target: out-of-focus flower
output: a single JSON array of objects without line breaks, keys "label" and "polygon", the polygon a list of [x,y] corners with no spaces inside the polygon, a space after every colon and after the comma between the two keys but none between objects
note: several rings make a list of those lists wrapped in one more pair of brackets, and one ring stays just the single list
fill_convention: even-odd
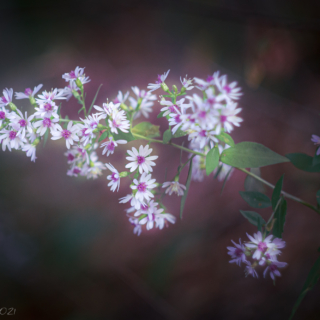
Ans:
[{"label": "out-of-focus flower", "polygon": [[150,83],[149,84],[147,88],[149,89],[149,93],[150,92],[154,91],[160,88],[162,83],[164,83],[164,82],[166,79],[170,71],[170,69],[162,75],[158,75],[158,78],[156,82],[154,83],[156,84]]},{"label": "out-of-focus flower", "polygon": [[169,193],[169,195],[172,195],[172,193],[176,193],[178,196],[182,196],[184,194],[184,190],[186,190],[186,186],[182,184],[181,184],[177,181],[171,181],[163,183],[162,188],[167,188],[165,191],[166,194]]}]

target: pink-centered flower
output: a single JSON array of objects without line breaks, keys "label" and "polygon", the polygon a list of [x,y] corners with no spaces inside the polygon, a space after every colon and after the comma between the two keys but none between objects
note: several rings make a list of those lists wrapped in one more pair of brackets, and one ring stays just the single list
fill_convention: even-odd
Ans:
[{"label": "pink-centered flower", "polygon": [[152,161],[157,159],[159,157],[157,156],[150,156],[151,153],[153,149],[149,149],[149,144],[144,147],[140,144],[139,151],[134,147],[130,150],[126,151],[129,155],[130,156],[125,158],[131,162],[124,167],[129,168],[130,168],[130,172],[132,172],[139,168],[139,173],[142,174],[143,172],[148,173],[153,171],[152,166],[153,166],[157,165]]},{"label": "pink-centered flower", "polygon": [[46,118],[46,117],[33,123],[34,128],[38,128],[37,129],[36,133],[40,135],[41,136],[43,136],[47,130],[48,128],[50,131],[54,131],[57,130],[57,126],[61,127],[58,125],[59,119],[57,118]]},{"label": "pink-centered flower", "polygon": [[57,140],[63,138],[65,139],[67,148],[70,149],[70,146],[73,145],[74,141],[79,141],[79,137],[77,135],[79,131],[80,130],[78,125],[73,125],[72,121],[70,121],[66,129],[63,129],[58,123],[56,126],[51,132],[52,136],[51,139],[53,140]]},{"label": "pink-centered flower", "polygon": [[8,105],[11,101],[12,103],[13,90],[12,88],[10,89],[7,88],[3,90],[3,95],[4,96],[0,97],[0,107],[4,107]]},{"label": "pink-centered flower", "polygon": [[279,268],[283,268],[287,266],[287,263],[283,262],[280,262],[275,259],[271,259],[273,260],[270,260],[266,269],[265,269],[263,274],[264,278],[265,278],[268,272],[270,273],[270,276],[274,281],[276,276],[280,277],[281,275]]},{"label": "pink-centered flower", "polygon": [[43,85],[41,84],[37,85],[39,86],[35,86],[33,90],[30,88],[26,88],[24,92],[15,92],[15,98],[18,99],[29,99],[30,97],[34,97],[35,94],[41,89]]},{"label": "pink-centered flower", "polygon": [[247,235],[251,242],[250,243],[246,243],[246,247],[256,250],[255,251],[251,258],[258,260],[261,258],[262,254],[265,254],[267,251],[272,245],[272,240],[273,235],[269,235],[265,239],[262,234],[259,230],[257,233],[255,233],[253,237],[248,234]]},{"label": "pink-centered flower", "polygon": [[192,83],[193,79],[188,79],[187,76],[186,74],[186,77],[182,79],[180,76],[180,81],[183,87],[187,90],[191,90],[195,87],[191,85],[193,84]]},{"label": "pink-centered flower", "polygon": [[155,179],[151,179],[151,174],[144,173],[143,172],[139,180],[135,179],[133,181],[133,185],[129,186],[136,192],[135,194],[135,198],[140,201],[140,203],[144,204],[144,201],[148,201],[155,196],[149,191],[152,189],[156,187],[155,181],[157,181]]},{"label": "pink-centered flower", "polygon": [[108,185],[113,193],[117,188],[117,191],[119,191],[120,183],[120,179],[119,172],[115,169],[113,165],[109,163],[108,165],[107,163],[105,164],[108,170],[109,169],[112,173],[112,174],[107,176],[107,179],[111,181],[109,183]]},{"label": "pink-centered flower", "polygon": [[165,191],[166,194],[172,195],[172,193],[176,193],[178,196],[182,196],[183,195],[185,190],[186,190],[186,186],[182,184],[181,184],[177,181],[171,181],[163,183],[162,188],[167,188]]},{"label": "pink-centered flower", "polygon": [[112,136],[110,136],[109,139],[109,141],[105,142],[100,145],[100,148],[105,148],[102,151],[103,156],[105,153],[107,157],[108,156],[111,154],[113,154],[115,149],[118,145],[119,144],[125,144],[128,142],[125,140],[116,140],[116,142]]},{"label": "pink-centered flower", "polygon": [[165,81],[170,71],[170,69],[162,75],[158,75],[157,82],[156,80],[155,84],[151,83],[149,83],[147,88],[149,89],[149,93],[150,92],[154,91],[160,88],[162,83]]},{"label": "pink-centered flower", "polygon": [[36,98],[36,101],[39,105],[44,103],[47,102],[51,102],[55,100],[62,100],[67,98],[64,96],[64,92],[63,89],[60,89],[56,88],[50,91],[43,91],[41,95],[40,93],[38,96],[38,98]]},{"label": "pink-centered flower", "polygon": [[236,243],[232,240],[231,240],[235,247],[228,247],[226,248],[230,251],[228,253],[231,257],[230,263],[236,263],[239,267],[242,263],[246,262],[246,257],[245,253],[246,249],[245,245],[241,243],[241,239],[239,239],[239,244]]},{"label": "pink-centered flower", "polygon": [[227,76],[225,75],[216,80],[216,84],[221,93],[228,99],[233,100],[237,100],[241,97],[242,93],[240,92],[241,88],[237,87],[237,82],[233,82],[229,84],[227,82]]},{"label": "pink-centered flower", "polygon": [[89,77],[86,77],[84,73],[84,69],[86,68],[81,68],[78,66],[74,69],[76,70],[72,70],[68,73],[63,74],[62,77],[65,81],[70,83],[75,82],[78,78],[82,84],[84,84],[90,82],[90,81]]},{"label": "pink-centered flower", "polygon": [[112,133],[118,134],[118,130],[122,131],[123,132],[129,132],[130,124],[124,111],[120,111],[116,113],[114,113],[112,114],[112,118],[108,120],[109,126]]}]

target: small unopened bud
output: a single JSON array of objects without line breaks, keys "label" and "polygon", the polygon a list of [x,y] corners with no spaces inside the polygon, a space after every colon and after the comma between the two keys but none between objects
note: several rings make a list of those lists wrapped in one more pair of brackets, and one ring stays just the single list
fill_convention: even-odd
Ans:
[{"label": "small unopened bud", "polygon": [[40,141],[40,138],[36,138],[32,144],[34,146],[38,145]]},{"label": "small unopened bud", "polygon": [[120,178],[127,177],[130,173],[125,171],[124,172],[120,172],[119,175]]},{"label": "small unopened bud", "polygon": [[97,127],[98,131],[105,130],[103,129],[107,129],[107,127],[102,125],[102,124],[99,123]]},{"label": "small unopened bud", "polygon": [[14,105],[16,104],[13,104],[11,101],[9,104],[9,108],[10,107],[12,111],[16,111],[17,109],[18,108]]},{"label": "small unopened bud", "polygon": [[36,102],[35,98],[32,96],[30,96],[29,99],[31,104],[36,106],[37,105]]},{"label": "small unopened bud", "polygon": [[181,88],[181,93],[185,93],[186,92],[186,88],[184,87]]},{"label": "small unopened bud", "polygon": [[73,90],[72,91],[73,96],[77,99],[80,99],[80,96],[78,92],[79,91]]},{"label": "small unopened bud", "polygon": [[175,182],[178,182],[179,180],[179,174],[177,174],[174,179]]},{"label": "small unopened bud", "polygon": [[161,85],[161,87],[163,90],[163,91],[171,93],[170,92],[170,91],[167,85],[163,82]]},{"label": "small unopened bud", "polygon": [[120,108],[126,111],[128,111],[128,107],[123,103],[121,103],[120,106]]},{"label": "small unopened bud", "polygon": [[83,89],[83,85],[79,78],[77,78],[76,81],[75,80],[77,86],[81,89]]},{"label": "small unopened bud", "polygon": [[93,161],[90,161],[90,167],[94,167],[94,165],[95,165]]},{"label": "small unopened bud", "polygon": [[178,93],[178,89],[176,85],[174,85],[172,86],[175,93]]}]

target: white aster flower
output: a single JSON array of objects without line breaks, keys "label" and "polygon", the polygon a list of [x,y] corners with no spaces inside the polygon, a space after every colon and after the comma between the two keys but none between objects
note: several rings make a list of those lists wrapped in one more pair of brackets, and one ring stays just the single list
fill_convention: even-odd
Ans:
[{"label": "white aster flower", "polygon": [[157,181],[155,179],[151,179],[151,174],[148,174],[144,172],[140,177],[139,181],[136,179],[133,180],[133,185],[129,186],[135,191],[136,191],[135,196],[136,199],[140,201],[140,203],[144,204],[144,200],[149,201],[151,197],[152,199],[154,196],[150,191],[149,189],[152,189],[156,187],[155,181]]},{"label": "white aster flower", "polygon": [[10,122],[11,126],[17,130],[21,135],[22,138],[24,138],[26,134],[26,132],[32,133],[33,131],[33,127],[31,121],[33,119],[34,115],[29,116],[28,118],[27,113],[26,111],[25,114],[25,118],[22,113],[19,109],[16,109],[16,112],[12,112],[8,117],[10,118]]},{"label": "white aster flower", "polygon": [[120,144],[125,144],[128,142],[125,140],[118,140],[114,141],[112,136],[110,136],[108,141],[101,144],[100,148],[104,148],[102,152],[103,155],[107,153],[107,156],[114,153],[115,147],[117,147],[119,143]]},{"label": "white aster flower", "polygon": [[146,88],[150,89],[149,92],[151,92],[160,88],[162,83],[165,81],[170,71],[170,69],[162,75],[158,75],[158,78],[156,82],[154,83],[156,84],[149,83],[148,87]]},{"label": "white aster flower", "polygon": [[184,104],[185,98],[183,98],[181,99],[175,103],[171,102],[172,101],[162,100],[161,99],[160,104],[165,106],[167,107],[162,108],[161,110],[163,113],[164,111],[163,116],[165,116],[171,113],[176,113],[180,112],[185,113],[185,110],[191,106],[190,104]]},{"label": "white aster flower", "polygon": [[31,159],[31,161],[35,162],[36,158],[36,146],[35,146],[31,144],[26,144],[22,147],[22,151],[26,152],[27,157],[30,157]]},{"label": "white aster flower", "polygon": [[90,155],[90,163],[89,165],[85,164],[81,173],[81,175],[87,176],[87,180],[88,179],[92,178],[95,179],[99,176],[102,175],[102,170],[105,170],[106,168],[104,164],[102,162],[98,161],[98,157],[95,151],[92,151]]},{"label": "white aster flower", "polygon": [[57,130],[57,126],[61,127],[56,123],[60,120],[56,118],[51,117],[53,118],[44,118],[33,123],[34,128],[38,128],[36,132],[38,134],[41,136],[43,136],[47,130],[48,129],[50,129],[50,131],[54,131]]},{"label": "white aster flower", "polygon": [[110,180],[110,181],[108,185],[113,192],[114,192],[116,188],[118,192],[119,191],[120,183],[120,179],[119,172],[115,169],[113,165],[109,163],[110,164],[105,163],[106,167],[112,172],[112,174],[107,176],[107,179]]},{"label": "white aster flower", "polygon": [[36,101],[39,105],[40,104],[47,102],[51,102],[58,99],[58,100],[65,99],[67,98],[64,95],[64,91],[65,90],[56,88],[48,92],[47,91],[43,91],[41,95],[40,93],[36,99]]},{"label": "white aster flower", "polygon": [[89,77],[86,77],[84,73],[84,68],[80,68],[78,65],[76,68],[68,73],[63,74],[62,77],[63,79],[64,77],[65,81],[70,83],[74,82],[78,79],[80,80],[82,84],[84,84],[90,82],[90,81]]},{"label": "white aster flower", "polygon": [[225,131],[229,133],[233,130],[233,126],[235,126],[239,127],[241,122],[244,120],[236,115],[242,110],[241,108],[237,108],[237,104],[232,102],[231,102],[225,107],[227,108],[222,108],[220,112],[217,109],[215,114],[219,122],[218,121],[217,129],[218,135],[221,131],[221,128],[224,128]]},{"label": "white aster flower", "polygon": [[180,76],[180,80],[183,87],[187,90],[191,90],[195,87],[191,85],[193,84],[192,83],[193,79],[188,79],[186,74],[186,77],[182,79]]},{"label": "white aster flower", "polygon": [[227,99],[234,100],[238,100],[242,94],[240,91],[242,89],[235,86],[237,86],[237,82],[233,82],[229,84],[227,82],[227,77],[225,74],[215,81],[217,86],[220,91]]},{"label": "white aster flower", "polygon": [[261,256],[268,250],[268,248],[272,246],[271,244],[271,240],[273,236],[274,235],[270,235],[268,236],[264,239],[262,234],[259,230],[257,233],[255,233],[253,237],[247,234],[248,238],[252,241],[251,242],[246,244],[246,248],[247,247],[251,249],[255,249],[255,251],[252,257],[254,259],[260,260]]},{"label": "white aster flower", "polygon": [[139,223],[139,219],[135,218],[135,219],[131,217],[129,217],[129,222],[134,226],[133,233],[138,235],[139,236],[141,234],[142,230],[142,228],[140,224]]},{"label": "white aster flower", "polygon": [[44,118],[49,118],[52,116],[56,118],[59,118],[58,113],[57,115],[58,107],[53,101],[43,101],[38,103],[39,107],[36,107],[35,110],[36,110],[35,114],[34,114],[37,119],[37,117]]},{"label": "white aster flower", "polygon": [[66,142],[66,147],[69,149],[72,144],[73,146],[74,141],[79,141],[79,136],[78,138],[77,134],[79,131],[80,130],[78,125],[73,125],[72,121],[71,120],[68,124],[67,129],[63,129],[58,123],[56,126],[51,132],[52,136],[51,139],[53,140],[57,140],[61,138],[64,138]]},{"label": "white aster flower", "polygon": [[[319,146],[320,144],[320,137],[316,135],[312,135],[312,137],[311,141],[315,143],[314,144]],[[318,148],[316,154],[317,155],[319,155],[320,153],[320,148]]]},{"label": "white aster flower", "polygon": [[239,239],[239,244],[236,243],[232,240],[231,240],[235,247],[228,247],[226,248],[230,251],[228,253],[231,257],[231,261],[230,259],[229,263],[235,263],[239,266],[243,263],[247,261],[245,253],[246,249],[244,245],[244,244],[241,243],[241,239]]},{"label": "white aster flower", "polygon": [[177,181],[171,181],[163,183],[162,188],[167,188],[165,192],[166,194],[169,193],[169,195],[172,195],[173,192],[177,194],[178,196],[182,196],[184,194],[184,190],[186,190],[186,186],[182,184],[181,184]]},{"label": "white aster flower", "polygon": [[281,275],[280,271],[277,269],[282,268],[283,268],[287,266],[287,263],[283,262],[278,262],[276,258],[274,258],[270,260],[266,269],[265,269],[263,274],[264,278],[265,278],[269,270],[270,274],[270,278],[271,277],[274,281],[276,276],[280,277]]},{"label": "white aster flower", "polygon": [[120,91],[119,91],[117,96],[113,101],[114,105],[115,104],[121,103],[120,104],[124,103],[127,99],[129,95],[129,91],[128,91],[124,94]]},{"label": "white aster flower", "polygon": [[27,142],[26,139],[21,136],[17,131],[13,129],[9,130],[5,129],[2,129],[0,132],[0,141],[2,141],[2,150],[5,151],[7,146],[10,152],[11,150],[11,148],[19,150],[18,149],[21,147],[23,147],[25,142]]},{"label": "white aster flower", "polygon": [[120,103],[117,103],[109,102],[107,103],[103,103],[102,108],[98,106],[94,105],[94,108],[99,111],[97,114],[98,115],[103,119],[107,118],[108,116],[112,116],[120,111],[119,109]]},{"label": "white aster flower", "polygon": [[134,194],[128,194],[128,195],[119,199],[119,203],[126,203],[130,201],[130,205],[136,209],[137,210],[141,208],[141,205],[145,205],[145,204],[142,200],[142,203],[139,199],[135,198]]},{"label": "white aster flower", "polygon": [[80,88],[78,87],[74,81],[73,81],[71,82],[70,82],[68,86],[66,86],[63,90],[62,88],[63,96],[67,97],[66,98],[66,101],[70,101],[69,100],[73,95],[73,91],[75,91],[80,92]]},{"label": "white aster flower", "polygon": [[209,142],[216,143],[218,142],[218,138],[217,140],[216,136],[218,134],[216,130],[204,130],[200,127],[196,126],[198,127],[195,127],[193,132],[189,134],[188,139],[193,141],[199,144],[200,149],[203,149]]},{"label": "white aster flower", "polygon": [[24,92],[15,92],[15,98],[18,99],[29,99],[30,97],[34,97],[35,94],[41,89],[43,85],[42,84],[38,84],[40,85],[34,87],[34,90],[31,90],[31,88],[26,88]]},{"label": "white aster flower", "polygon": [[130,168],[130,172],[134,172],[138,167],[141,175],[143,172],[148,173],[153,171],[152,167],[150,166],[155,166],[156,164],[152,161],[157,159],[159,157],[157,156],[149,156],[153,149],[149,149],[149,145],[144,146],[140,145],[139,149],[139,153],[135,147],[132,148],[132,151],[128,150],[129,157],[126,157],[127,160],[132,161],[124,167],[129,168]]},{"label": "white aster flower", "polygon": [[111,132],[118,134],[118,129],[122,131],[123,132],[129,132],[130,124],[130,123],[127,119],[126,115],[124,111],[119,111],[119,112],[115,114],[114,112],[112,115],[112,119],[108,119],[108,121],[110,128]]},{"label": "white aster flower", "polygon": [[3,95],[4,96],[0,97],[0,107],[4,107],[8,105],[11,101],[12,102],[13,91],[12,87],[11,89],[7,89],[7,88],[3,90]]}]

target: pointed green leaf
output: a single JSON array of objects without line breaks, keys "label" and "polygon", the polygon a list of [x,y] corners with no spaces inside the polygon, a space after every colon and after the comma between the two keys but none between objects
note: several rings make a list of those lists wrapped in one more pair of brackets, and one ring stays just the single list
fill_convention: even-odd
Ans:
[{"label": "pointed green leaf", "polygon": [[282,238],[282,232],[283,234],[285,220],[287,208],[287,202],[282,197],[282,199],[279,205],[278,206],[274,216],[275,220],[275,222],[273,228],[273,235],[278,238]]},{"label": "pointed green leaf", "polygon": [[252,224],[257,227],[258,227],[258,223],[260,226],[264,226],[266,223],[264,219],[256,212],[252,211],[246,211],[240,210],[241,214]]},{"label": "pointed green leaf", "polygon": [[150,138],[157,137],[159,137],[160,136],[159,127],[154,125],[149,122],[142,122],[133,127],[131,131],[133,135],[139,135]]},{"label": "pointed green leaf", "polygon": [[253,142],[241,142],[232,147],[224,150],[221,156],[221,161],[226,164],[230,165],[234,167],[245,168],[255,168],[289,161],[288,159],[274,152],[268,148],[260,144]]},{"label": "pointed green leaf", "polygon": [[313,158],[310,156],[306,154],[300,153],[290,153],[292,154],[287,154],[286,156],[291,162],[295,167],[301,170],[309,172],[320,172],[320,164],[313,166]]},{"label": "pointed green leaf", "polygon": [[[252,191],[264,193],[265,192],[265,188],[263,183],[258,180],[254,178],[249,175],[247,175],[247,176],[244,183],[244,187],[245,191]],[[261,177],[261,175],[260,168],[251,168],[250,171],[251,172],[256,175],[256,176]]]},{"label": "pointed green leaf", "polygon": [[242,198],[251,206],[255,208],[266,208],[271,206],[271,202],[269,198],[265,194],[258,192],[243,192],[241,191],[239,192]]},{"label": "pointed green leaf", "polygon": [[172,134],[170,129],[168,129],[164,132],[163,137],[163,143],[168,144],[172,137]]},{"label": "pointed green leaf", "polygon": [[220,173],[222,169],[222,165],[220,165],[217,170],[214,176],[214,179],[216,179]]},{"label": "pointed green leaf", "polygon": [[292,310],[292,312],[289,320],[291,320],[293,317],[300,304],[304,298],[308,291],[310,291],[314,286],[316,284],[320,277],[320,257],[318,257],[318,258],[312,267],[309,273],[306,281],[298,298]]},{"label": "pointed green leaf", "polygon": [[216,136],[219,140],[223,142],[232,147],[236,146],[235,145],[235,144],[232,138],[231,137],[231,136],[224,132],[221,132],[220,134]]},{"label": "pointed green leaf", "polygon": [[98,141],[99,142],[107,138],[108,136],[108,131],[104,131],[101,135]]},{"label": "pointed green leaf", "polygon": [[100,85],[96,93],[89,109],[88,113],[89,115],[95,102],[98,95],[100,89],[103,84],[100,84]]},{"label": "pointed green leaf", "polygon": [[206,158],[206,174],[208,175],[212,173],[216,168],[219,164],[219,149],[216,147],[214,147],[207,153]]},{"label": "pointed green leaf", "polygon": [[277,182],[273,191],[271,200],[272,202],[272,207],[274,211],[275,209],[277,204],[280,198],[281,194],[281,193],[283,182],[284,175],[282,175],[280,179]]},{"label": "pointed green leaf", "polygon": [[47,129],[45,133],[44,138],[43,147],[45,147],[49,134],[49,129]]},{"label": "pointed green leaf", "polygon": [[180,212],[180,217],[182,220],[183,211],[187,197],[188,191],[190,186],[192,174],[192,168],[193,160],[191,159],[189,167],[187,180],[186,183],[186,190],[185,190],[183,195],[181,199]]},{"label": "pointed green leaf", "polygon": [[157,118],[161,118],[165,116],[164,115],[165,111],[160,112],[157,116]]}]

